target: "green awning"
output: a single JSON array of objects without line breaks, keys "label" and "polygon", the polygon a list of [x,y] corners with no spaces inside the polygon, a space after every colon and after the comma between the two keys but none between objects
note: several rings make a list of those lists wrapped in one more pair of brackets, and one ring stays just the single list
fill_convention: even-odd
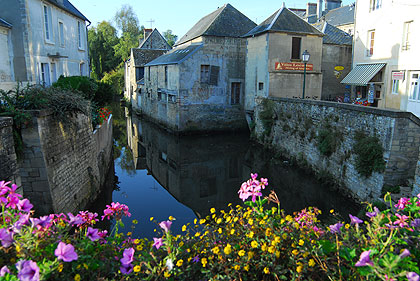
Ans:
[{"label": "green awning", "polygon": [[343,84],[359,86],[367,86],[370,81],[386,64],[387,63],[373,63],[369,64],[357,64],[347,75],[341,82]]}]

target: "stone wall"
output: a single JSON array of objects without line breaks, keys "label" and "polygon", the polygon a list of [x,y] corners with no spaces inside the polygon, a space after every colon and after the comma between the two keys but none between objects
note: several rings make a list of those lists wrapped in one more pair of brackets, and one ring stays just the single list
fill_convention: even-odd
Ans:
[{"label": "stone wall", "polygon": [[13,123],[13,119],[10,117],[1,117],[0,120],[0,180],[9,181],[13,182],[19,187],[18,192],[22,193],[21,188],[21,179],[18,172],[17,160],[17,156],[15,151],[13,135],[13,129],[12,127]]},{"label": "stone wall", "polygon": [[[269,98],[273,105],[272,118],[272,129],[265,134],[265,130],[260,113],[264,108],[261,98],[256,100],[258,105],[254,114],[255,126],[255,133],[259,141],[274,148],[289,157],[294,158],[308,165],[315,172],[332,178],[338,186],[348,191],[360,200],[376,199],[380,196],[383,185],[389,185],[406,184],[414,179],[418,160],[420,137],[420,120],[412,114],[407,112],[380,109],[332,102],[278,98]],[[355,164],[356,155],[353,147],[355,143],[355,134],[358,130],[368,135],[377,136],[384,149],[385,171],[380,173],[374,172],[370,177],[366,178],[358,173]],[[318,147],[318,139],[319,133],[323,128],[328,128],[333,131],[337,140],[337,147],[330,156],[323,156]]]},{"label": "stone wall", "polygon": [[24,196],[30,199],[39,214],[67,212],[75,212],[86,207],[88,203],[96,198],[104,181],[111,160],[112,134],[111,121],[92,132],[92,128],[90,118],[82,114],[71,115],[66,122],[58,121],[50,111],[32,111],[33,118],[31,124],[22,130],[22,135],[24,146],[24,158],[21,164],[20,172],[22,177],[23,192]]}]

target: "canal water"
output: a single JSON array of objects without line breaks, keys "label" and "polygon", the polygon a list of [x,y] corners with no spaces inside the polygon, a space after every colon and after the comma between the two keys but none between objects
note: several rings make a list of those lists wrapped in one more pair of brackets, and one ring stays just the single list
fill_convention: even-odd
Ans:
[{"label": "canal water", "polygon": [[[159,226],[149,220],[152,216],[157,223],[171,216],[176,218],[172,226],[174,232],[179,234],[182,225],[209,214],[210,208],[223,209],[230,203],[242,204],[237,193],[242,183],[250,178],[250,173],[258,173],[260,177],[268,178],[268,190],[274,190],[280,199],[282,208],[291,213],[310,206],[315,206],[322,210],[324,215],[320,218],[328,220],[329,209],[333,209],[346,220],[349,213],[355,214],[360,210],[360,206],[351,200],[317,181],[314,177],[303,170],[275,157],[272,152],[266,151],[260,146],[250,142],[249,135],[245,133],[193,136],[176,136],[131,113],[127,109],[115,108],[113,113],[115,170],[117,182],[113,189],[104,192],[101,203],[95,204],[97,208],[113,201],[128,205],[132,216],[123,220],[125,224],[124,232],[132,231],[134,237],[145,237],[149,239],[156,235],[154,231]],[[133,219],[139,221],[135,228],[131,228]]]}]

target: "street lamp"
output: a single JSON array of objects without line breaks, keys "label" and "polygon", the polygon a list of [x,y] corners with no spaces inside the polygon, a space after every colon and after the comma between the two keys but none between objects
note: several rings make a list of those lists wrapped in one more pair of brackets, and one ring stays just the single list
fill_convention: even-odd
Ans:
[{"label": "street lamp", "polygon": [[306,65],[310,58],[310,55],[308,51],[306,50],[305,50],[302,55],[302,60],[304,64],[304,71],[303,86],[303,90],[302,99],[306,98],[305,97],[305,88],[306,72]]}]

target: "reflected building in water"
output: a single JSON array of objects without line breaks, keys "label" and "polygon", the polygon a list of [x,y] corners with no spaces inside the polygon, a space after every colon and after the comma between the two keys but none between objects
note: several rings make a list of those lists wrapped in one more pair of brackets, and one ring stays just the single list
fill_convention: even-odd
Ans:
[{"label": "reflected building in water", "polygon": [[134,164],[137,170],[147,170],[171,195],[184,205],[192,209],[199,218],[208,215],[210,208],[223,209],[230,203],[237,204],[242,202],[238,196],[238,191],[242,183],[250,178],[250,172],[258,172],[260,176],[269,178],[269,189],[274,189],[281,202],[281,207],[289,213],[300,210],[309,206],[315,206],[327,213],[329,209],[333,208],[346,217],[349,212],[358,212],[359,206],[347,198],[342,196],[319,183],[312,175],[308,175],[302,170],[275,159],[272,153],[250,143],[248,134],[233,134],[198,136],[175,136],[136,116],[129,116],[127,111],[127,128],[128,144],[132,152]]}]

